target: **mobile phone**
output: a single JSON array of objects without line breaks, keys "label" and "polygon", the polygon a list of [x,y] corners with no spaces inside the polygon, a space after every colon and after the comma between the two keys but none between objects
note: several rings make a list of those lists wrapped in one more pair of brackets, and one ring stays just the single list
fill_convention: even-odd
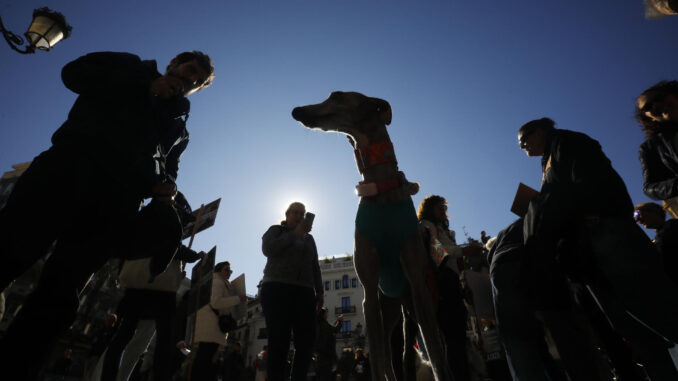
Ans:
[{"label": "mobile phone", "polygon": [[314,217],[315,219],[315,214],[311,213],[312,212],[307,212],[305,216],[305,222],[308,226],[312,226],[313,225]]}]

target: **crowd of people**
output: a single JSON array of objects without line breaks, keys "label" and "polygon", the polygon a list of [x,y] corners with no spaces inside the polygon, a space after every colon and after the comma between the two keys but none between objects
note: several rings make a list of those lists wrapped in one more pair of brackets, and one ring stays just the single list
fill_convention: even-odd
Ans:
[{"label": "crowd of people", "polygon": [[[645,203],[633,206],[625,185],[597,141],[581,133],[557,128],[548,117],[525,123],[518,131],[519,147],[531,157],[542,157],[542,189],[530,202],[526,213],[493,238],[458,246],[449,225],[446,198],[434,194],[425,198],[418,209],[419,233],[430,259],[428,279],[450,370],[456,381],[490,378],[494,380],[596,380],[604,373],[595,359],[603,352],[610,368],[621,380],[678,380],[678,373],[668,350],[678,341],[677,219],[678,213],[678,81],[663,81],[643,92],[637,99],[636,116],[647,137],[640,147],[645,195],[663,204]],[[19,380],[35,380],[52,346],[35,344],[54,342],[73,322],[79,301],[77,296],[91,274],[111,258],[122,258],[120,276],[126,292],[107,331],[99,337],[85,373],[93,379],[128,379],[141,353],[153,342],[153,356],[148,356],[151,379],[166,381],[181,373],[194,380],[240,380],[244,369],[241,344],[225,341],[232,324],[231,309],[248,298],[234,293],[229,282],[232,271],[229,261],[214,265],[210,301],[196,311],[193,364],[181,369],[188,346],[183,340],[186,329],[186,292],[191,286],[182,265],[206,257],[181,244],[184,227],[193,220],[190,205],[176,187],[180,157],[190,140],[186,126],[191,105],[186,97],[210,85],[215,73],[209,56],[197,51],[178,54],[160,74],[155,63],[127,53],[90,53],[66,65],[61,73],[64,84],[78,95],[66,121],[52,136],[52,146],[36,158],[17,182],[0,215],[0,289],[4,289],[37,261],[47,257],[39,282],[0,341],[3,371]],[[350,371],[340,371],[345,355],[337,357],[334,336],[341,326],[341,316],[331,325],[327,320],[317,251],[304,203],[290,204],[281,223],[271,226],[262,237],[262,250],[267,259],[259,294],[268,332],[268,345],[255,360],[253,377],[269,381],[306,380],[313,368],[316,380],[370,380],[369,358],[361,348],[350,354]],[[468,337],[469,320],[479,333],[479,346],[474,347]],[[412,376],[413,365],[404,360],[401,374]],[[497,332],[502,351],[494,348],[490,332]],[[635,223],[656,231],[654,242]],[[61,369],[71,361],[68,349],[58,364]]]}]

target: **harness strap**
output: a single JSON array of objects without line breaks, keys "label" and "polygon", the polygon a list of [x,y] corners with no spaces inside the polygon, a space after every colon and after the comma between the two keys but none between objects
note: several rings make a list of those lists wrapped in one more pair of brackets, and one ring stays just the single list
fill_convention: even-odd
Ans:
[{"label": "harness strap", "polygon": [[358,168],[361,174],[366,169],[382,163],[393,162],[397,163],[392,143],[389,141],[382,141],[355,150],[354,152]]}]

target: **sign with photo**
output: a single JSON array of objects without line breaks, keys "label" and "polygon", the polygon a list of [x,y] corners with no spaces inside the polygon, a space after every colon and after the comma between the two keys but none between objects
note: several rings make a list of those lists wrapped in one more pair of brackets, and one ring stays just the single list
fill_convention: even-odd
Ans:
[{"label": "sign with photo", "polygon": [[[199,209],[195,210],[192,214],[196,221],[190,223],[185,226],[183,231],[182,240],[183,240],[192,236],[194,229],[196,234],[214,225],[220,203],[221,198],[220,198],[202,207],[202,214]],[[197,230],[195,227],[197,223]]]}]

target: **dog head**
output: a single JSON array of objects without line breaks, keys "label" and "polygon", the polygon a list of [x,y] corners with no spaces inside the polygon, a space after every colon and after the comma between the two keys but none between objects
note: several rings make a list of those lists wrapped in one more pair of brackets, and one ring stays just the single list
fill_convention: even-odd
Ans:
[{"label": "dog head", "polygon": [[392,115],[389,103],[383,99],[369,97],[356,92],[344,92],[338,91],[333,93],[322,103],[293,108],[292,117],[308,128],[339,132],[354,136],[361,134],[369,136],[376,130],[390,124]]}]

